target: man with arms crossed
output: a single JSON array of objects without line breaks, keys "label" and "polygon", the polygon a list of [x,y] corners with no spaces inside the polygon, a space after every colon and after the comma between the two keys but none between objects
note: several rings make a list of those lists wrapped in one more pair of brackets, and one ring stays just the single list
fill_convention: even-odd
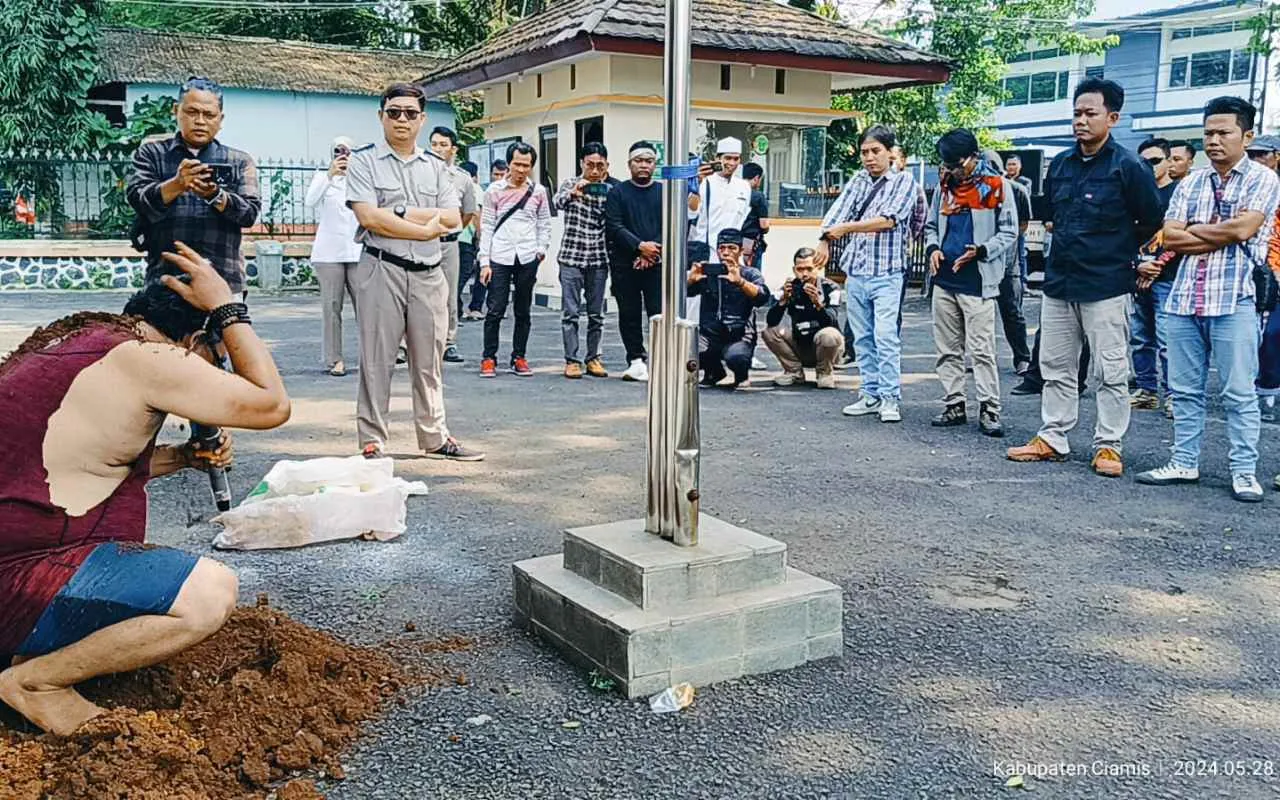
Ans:
[{"label": "man with arms crossed", "polygon": [[461,225],[460,200],[455,179],[441,159],[418,148],[417,139],[425,120],[425,94],[414,84],[393,84],[383,93],[379,113],[385,139],[353,151],[348,169],[348,202],[360,225],[357,236],[366,245],[357,272],[360,343],[360,385],[357,412],[357,432],[363,455],[369,458],[382,457],[388,434],[386,417],[389,408],[392,376],[401,339],[406,343],[417,443],[428,458],[478,462],[484,455],[461,446],[450,434],[446,425],[442,380],[442,366],[453,299],[443,270],[440,237]]},{"label": "man with arms crossed", "polygon": [[[80,313],[37,331],[0,365],[0,436],[6,444],[6,457],[0,461],[0,643],[0,700],[46,731],[66,735],[104,710],[77,694],[73,686],[95,676],[128,671],[164,661],[208,637],[223,625],[236,604],[238,586],[235,574],[218,562],[172,549],[144,545],[147,511],[146,481],[187,467],[226,466],[231,456],[225,441],[214,453],[154,444],[167,413],[217,426],[268,430],[286,422],[291,402],[267,349],[252,328],[247,310],[209,261],[179,243],[179,255],[165,255],[184,280],[167,273],[130,300],[123,315]],[[217,369],[207,330],[223,341],[235,372]]]}]

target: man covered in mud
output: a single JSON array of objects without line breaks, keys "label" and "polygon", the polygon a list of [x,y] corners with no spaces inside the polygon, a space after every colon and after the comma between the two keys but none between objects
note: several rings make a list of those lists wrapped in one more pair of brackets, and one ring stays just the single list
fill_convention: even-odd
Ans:
[{"label": "man covered in mud", "polygon": [[[252,328],[247,311],[209,261],[180,243],[177,252],[164,255],[173,271],[130,299],[123,315],[79,313],[38,330],[0,363],[0,436],[5,455],[0,461],[0,609],[0,700],[43,729],[65,736],[103,710],[76,693],[74,685],[98,675],[128,671],[161,662],[210,636],[224,624],[236,604],[238,585],[233,572],[217,562],[173,549],[144,545],[147,510],[146,481],[188,467],[226,466],[231,452],[225,440],[216,450],[196,452],[188,446],[156,446],[156,438],[167,413],[217,426],[267,430],[286,422],[291,404],[271,356]],[[220,337],[234,368],[234,374],[215,367],[211,341]]]}]

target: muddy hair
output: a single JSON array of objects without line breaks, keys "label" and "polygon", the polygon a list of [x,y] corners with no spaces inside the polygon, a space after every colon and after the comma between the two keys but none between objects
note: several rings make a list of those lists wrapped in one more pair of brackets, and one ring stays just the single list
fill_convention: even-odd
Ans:
[{"label": "muddy hair", "polygon": [[191,334],[204,328],[208,317],[207,313],[197,309],[163,284],[150,284],[130,298],[124,308],[124,315],[141,318],[174,342],[179,342]]},{"label": "muddy hair", "polygon": [[79,334],[90,327],[102,327],[140,339],[141,334],[138,328],[139,318],[124,315],[93,311],[86,311],[73,314],[36,329],[31,335],[0,361],[0,376],[25,355],[38,352]]}]

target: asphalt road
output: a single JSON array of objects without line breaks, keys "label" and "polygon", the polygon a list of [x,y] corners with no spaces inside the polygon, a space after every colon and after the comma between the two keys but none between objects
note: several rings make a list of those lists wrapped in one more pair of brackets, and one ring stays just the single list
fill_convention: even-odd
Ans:
[{"label": "asphalt road", "polygon": [[[903,424],[841,417],[854,377],[843,375],[840,392],[765,388],[702,395],[704,510],[789,543],[791,564],[844,587],[846,648],[843,657],[700,690],[693,706],[677,715],[654,716],[646,704],[592,691],[585,676],[513,626],[510,564],[558,550],[561,529],[643,515],[643,387],[616,380],[562,379],[557,317],[538,312],[530,352],[535,378],[478,379],[479,324],[464,324],[460,343],[469,363],[446,370],[449,419],[456,436],[490,454],[484,463],[467,465],[403,458],[396,472],[429,482],[431,495],[410,501],[410,532],[392,543],[347,543],[289,551],[224,554],[241,575],[245,601],[267,591],[276,607],[354,642],[375,643],[398,637],[407,620],[426,633],[474,636],[475,648],[449,657],[470,683],[413,696],[375,725],[348,758],[350,778],[326,790],[336,800],[375,798],[734,798],[991,798],[1011,795],[1004,776],[1015,763],[1047,774],[1024,781],[1038,796],[1060,798],[1263,798],[1280,794],[1280,632],[1274,611],[1280,583],[1277,505],[1269,479],[1280,467],[1276,428],[1264,425],[1260,476],[1269,491],[1262,505],[1231,500],[1220,411],[1209,421],[1200,486],[1160,489],[1096,477],[1087,469],[1093,394],[1086,396],[1069,463],[1024,465],[1005,461],[1002,448],[1032,436],[1039,422],[1038,398],[1007,399],[1004,441],[927,425],[939,402],[927,308],[915,298],[906,313]],[[294,419],[277,432],[240,434],[232,488],[242,496],[275,459],[354,453],[355,376],[333,379],[320,371],[318,298],[293,294],[280,299],[250,298],[258,330],[270,341],[294,400]],[[214,533],[204,478],[190,473],[152,484],[151,539],[204,552]],[[2,294],[0,298],[0,352],[11,348],[35,325],[78,308],[118,308],[123,294]],[[1128,473],[1164,462],[1171,424],[1157,412],[1136,412],[1124,446]],[[412,455],[407,381],[400,372],[394,391],[392,452]],[[616,376],[625,365],[613,318],[606,329],[606,361]],[[1002,345],[1005,395],[1014,380]],[[465,721],[481,713],[494,720],[477,728]],[[347,363],[355,362],[352,324]]]}]

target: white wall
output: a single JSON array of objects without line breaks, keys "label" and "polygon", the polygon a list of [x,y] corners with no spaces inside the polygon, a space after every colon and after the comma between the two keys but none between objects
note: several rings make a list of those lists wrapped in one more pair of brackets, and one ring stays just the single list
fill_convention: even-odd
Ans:
[{"label": "white wall", "polygon": [[[283,92],[228,88],[224,92],[224,124],[218,138],[225,144],[249,152],[257,161],[276,160],[292,163],[328,161],[332,139],[339,135],[349,136],[358,143],[374,141],[381,137],[381,127],[377,118],[378,98],[348,95]],[[177,87],[167,85],[135,84],[127,87],[126,102],[129,109],[140,96],[177,96]],[[424,132],[437,125],[454,126],[453,110],[445,103],[430,102]],[[421,145],[426,147],[425,132]]]}]

